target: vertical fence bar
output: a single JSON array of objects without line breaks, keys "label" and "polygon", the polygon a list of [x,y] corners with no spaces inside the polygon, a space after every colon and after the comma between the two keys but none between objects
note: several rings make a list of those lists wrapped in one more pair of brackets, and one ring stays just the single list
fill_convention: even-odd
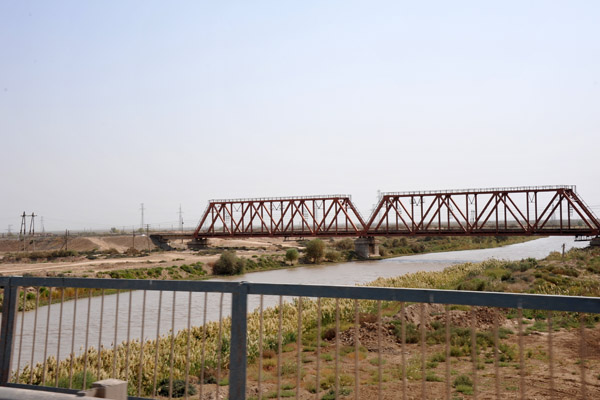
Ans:
[{"label": "vertical fence bar", "polygon": [[86,331],[85,338],[84,355],[83,376],[82,385],[82,389],[85,390],[87,381],[87,373],[88,351],[89,328],[90,320],[91,303],[92,293],[92,289],[89,289],[88,298],[88,303],[86,321]]},{"label": "vertical fence bar", "polygon": [[223,303],[224,293],[222,292],[220,293],[219,314],[218,335],[217,352],[218,356],[217,367],[217,375],[216,379],[217,383],[216,388],[216,399],[220,399],[220,383],[221,379],[222,357],[222,331]]},{"label": "vertical fence bar", "polygon": [[355,363],[354,368],[355,366],[355,399],[359,400],[359,396],[360,392],[359,390],[360,386],[359,377],[360,379],[359,372],[359,326],[360,328],[359,319],[359,306],[358,301],[359,300],[355,299],[355,321],[354,325],[355,331]]},{"label": "vertical fence bar", "polygon": [[128,380],[130,360],[130,341],[131,323],[132,301],[132,297],[133,291],[129,289],[128,313],[127,328],[126,341],[127,339],[126,350],[126,354],[125,375],[124,380],[126,381]]},{"label": "vertical fence bar", "polygon": [[382,374],[382,314],[382,304],[381,300],[378,300],[377,305],[377,326],[378,356],[378,399],[382,400],[383,393],[382,382],[383,377]]},{"label": "vertical fence bar", "polygon": [[445,371],[445,395],[446,400],[450,400],[451,396],[451,358],[451,347],[450,308],[447,304],[445,307]]},{"label": "vertical fence bar", "polygon": [[262,398],[262,380],[263,358],[263,316],[264,300],[264,296],[260,294],[259,318],[259,343],[258,376],[258,396],[259,400]]},{"label": "vertical fence bar", "polygon": [[298,302],[298,311],[297,334],[297,365],[296,388],[296,398],[300,400],[300,390],[302,367],[301,361],[302,351],[302,297],[299,297]]},{"label": "vertical fence bar", "polygon": [[470,312],[471,316],[471,352],[473,372],[473,396],[476,400],[478,397],[478,383],[477,374],[478,362],[477,339],[477,328],[475,307],[472,307]]},{"label": "vertical fence bar", "polygon": [[406,315],[404,302],[401,302],[401,351],[402,373],[402,384],[403,392],[402,396],[403,400],[407,400],[407,382],[406,359],[406,322],[405,324]]},{"label": "vertical fence bar", "polygon": [[45,384],[46,379],[47,353],[48,343],[48,339],[50,320],[50,316],[52,300],[52,287],[49,287],[49,291],[48,298],[49,299],[47,309],[47,314],[45,334],[43,362],[42,373],[42,384]]},{"label": "vertical fence bar", "polygon": [[40,287],[36,287],[36,301],[34,313],[34,324],[33,331],[31,355],[30,370],[29,384],[32,385],[33,383],[33,373],[34,363],[35,347],[37,328],[38,313],[39,305]]},{"label": "vertical fence bar", "polygon": [[526,399],[525,394],[526,394],[525,381],[525,366],[524,353],[524,349],[523,318],[523,313],[522,308],[520,305],[518,308],[518,333],[519,335],[518,339],[519,355],[519,361],[520,369],[519,367],[520,383],[520,399],[525,400]]},{"label": "vertical fence bar", "polygon": [[553,343],[553,323],[552,312],[549,310],[547,319],[548,323],[548,344],[549,366],[549,376],[550,394],[550,398],[553,399],[555,398],[554,377],[554,366]]},{"label": "vertical fence bar", "polygon": [[421,399],[427,399],[426,390],[426,364],[425,360],[426,350],[426,342],[425,319],[425,304],[421,302],[420,307],[420,340],[421,362]]},{"label": "vertical fence bar", "polygon": [[189,376],[190,364],[191,330],[191,317],[192,297],[192,293],[190,290],[188,297],[188,308],[187,331],[186,354],[185,376],[184,398],[188,400],[189,394]]},{"label": "vertical fence bar", "polygon": [[156,396],[157,378],[157,371],[159,356],[159,352],[160,348],[159,344],[160,334],[160,324],[161,320],[162,300],[163,293],[162,289],[159,293],[159,302],[158,306],[157,325],[156,333],[155,352],[154,366],[153,375],[153,385],[152,396],[154,397]]},{"label": "vertical fence bar", "polygon": [[586,370],[586,352],[585,329],[585,318],[582,313],[580,316],[580,362],[581,384],[581,393],[582,399],[588,399],[587,393]]},{"label": "vertical fence bar", "polygon": [[230,376],[229,399],[236,400],[245,400],[246,386],[247,343],[247,284],[242,281],[238,287],[238,291],[232,292],[231,327]]},{"label": "vertical fence bar", "polygon": [[280,399],[281,395],[281,386],[282,360],[281,362],[282,354],[282,330],[283,300],[282,296],[279,296],[279,310],[278,333],[278,342],[277,365],[277,390],[276,388],[277,395],[277,399]]},{"label": "vertical fence bar", "polygon": [[340,315],[339,298],[336,298],[335,305],[336,303],[336,309],[335,332],[335,398],[337,399],[339,395],[339,388],[340,384],[339,373],[340,344],[339,333],[340,335]]},{"label": "vertical fence bar", "polygon": [[[58,366],[60,365],[60,350],[61,346],[62,328],[63,313],[64,295],[65,288],[61,288],[61,295],[59,312],[58,333],[58,339],[56,355],[57,365],[57,369],[55,379],[55,387],[58,387],[59,379],[59,370]],[[23,303],[23,308],[25,305]],[[22,332],[22,327],[21,330]]]},{"label": "vertical fence bar", "polygon": [[496,398],[499,400],[501,397],[500,380],[499,353],[499,325],[500,315],[499,310],[496,310],[494,314],[493,330],[494,340],[494,371]]},{"label": "vertical fence bar", "polygon": [[169,361],[169,391],[168,389],[169,399],[173,398],[172,397],[173,391],[173,378],[174,356],[175,332],[175,324],[176,302],[176,291],[173,291],[172,301],[171,330],[171,339]]},{"label": "vertical fence bar", "polygon": [[19,287],[15,286],[11,286],[10,282],[4,287],[3,294],[2,318],[0,336],[0,385],[7,384],[10,378],[11,362],[15,325],[15,320],[18,310],[18,297]]},{"label": "vertical fence bar", "polygon": [[116,295],[115,318],[114,334],[113,349],[113,354],[112,377],[113,379],[117,378],[116,372],[117,362],[117,347],[118,329],[119,309],[120,289],[117,289]]},{"label": "vertical fence bar", "polygon": [[[15,287],[16,294],[16,298],[13,303],[12,299],[7,300],[10,301],[9,305],[14,306],[14,320],[12,330],[13,333],[12,338],[6,338],[6,346],[10,346],[10,351],[6,354],[10,354],[9,365],[9,375],[8,380],[10,383],[12,372],[11,374],[12,366],[12,360],[13,356],[16,351],[16,339],[15,335],[17,322],[16,321],[18,314],[18,307],[20,287]],[[4,355],[4,348],[0,345],[0,350]],[[0,337],[2,329],[0,326]],[[0,338],[0,344],[1,342],[2,339]],[[0,359],[2,356],[0,353]],[[2,363],[0,360],[0,366]],[[17,376],[18,378],[18,371]]]},{"label": "vertical fence bar", "polygon": [[204,292],[204,297],[203,322],[202,329],[202,336],[201,359],[201,366],[200,381],[199,398],[202,399],[203,397],[203,390],[205,382],[204,383],[205,377],[205,359],[206,337],[206,330],[207,310],[208,292]]},{"label": "vertical fence bar", "polygon": [[138,381],[137,394],[139,398],[141,395],[142,374],[143,370],[144,350],[145,338],[144,334],[145,324],[146,302],[147,295],[147,291],[145,290],[143,291],[142,312],[141,321],[140,344],[140,353],[138,371]]},{"label": "vertical fence bar", "polygon": [[[21,320],[20,329],[19,346],[19,350],[17,362],[17,376],[16,383],[19,383],[20,379],[20,370],[22,351],[23,337],[24,329],[24,325],[26,305],[26,299],[27,295],[25,286],[23,289],[23,298],[22,305]],[[57,359],[58,361],[58,356]]]},{"label": "vertical fence bar", "polygon": [[315,399],[319,399],[320,385],[320,359],[321,337],[322,314],[321,299],[320,296],[317,300],[317,342],[316,357],[317,355],[316,364],[316,376],[315,395]]},{"label": "vertical fence bar", "polygon": [[73,313],[72,330],[70,359],[69,366],[69,389],[72,388],[73,368],[75,350],[75,340],[76,318],[77,314],[78,292],[78,288],[75,288],[75,292],[73,308]]},{"label": "vertical fence bar", "polygon": [[98,341],[98,356],[97,375],[97,379],[102,379],[101,375],[102,367],[102,337],[103,323],[104,301],[104,293],[105,295],[104,288],[101,291],[101,297],[100,318],[99,325],[98,332],[99,330]]}]

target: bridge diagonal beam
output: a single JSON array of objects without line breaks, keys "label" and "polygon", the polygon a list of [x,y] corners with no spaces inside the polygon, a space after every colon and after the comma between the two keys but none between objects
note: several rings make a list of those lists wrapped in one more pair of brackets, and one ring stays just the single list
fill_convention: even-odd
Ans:
[{"label": "bridge diagonal beam", "polygon": [[515,219],[516,223],[517,222],[524,232],[525,233],[527,233],[527,230],[520,221],[519,219],[514,213],[512,209],[507,202],[506,199],[509,196],[506,194],[503,195],[505,196],[499,196],[499,197],[501,201],[506,207],[505,211],[506,210],[508,210]]},{"label": "bridge diagonal beam", "polygon": [[[465,233],[468,232],[462,224],[454,212],[453,208],[449,205],[450,196],[446,196],[445,200],[444,198],[441,199],[443,203],[445,203],[446,206],[449,212],[450,213],[451,213],[455,220],[459,225],[460,227]],[[458,209],[459,208],[455,205],[456,208]]]}]

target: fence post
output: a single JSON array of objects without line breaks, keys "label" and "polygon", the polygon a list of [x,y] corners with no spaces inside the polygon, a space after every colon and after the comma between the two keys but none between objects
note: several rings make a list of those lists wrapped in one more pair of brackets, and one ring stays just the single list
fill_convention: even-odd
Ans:
[{"label": "fence post", "polygon": [[241,282],[237,291],[232,292],[231,335],[230,360],[230,372],[229,399],[234,400],[245,400],[246,390],[246,375],[247,353],[247,309],[248,287],[246,282]]},{"label": "fence post", "polygon": [[10,378],[11,360],[14,336],[15,318],[17,314],[18,292],[18,287],[11,285],[10,278],[4,287],[0,339],[0,386],[7,384]]}]

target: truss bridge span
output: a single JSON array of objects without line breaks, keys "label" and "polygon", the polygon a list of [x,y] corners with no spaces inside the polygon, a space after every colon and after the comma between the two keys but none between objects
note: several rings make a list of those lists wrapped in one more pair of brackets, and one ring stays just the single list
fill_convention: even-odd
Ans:
[{"label": "truss bridge span", "polygon": [[382,193],[368,219],[364,218],[353,203],[350,195],[337,195],[267,198],[211,200],[194,232],[189,234],[158,234],[163,239],[188,238],[200,242],[212,238],[280,237],[289,238],[405,236],[529,235],[594,237],[600,235],[600,221],[577,193],[575,186],[544,186]]}]

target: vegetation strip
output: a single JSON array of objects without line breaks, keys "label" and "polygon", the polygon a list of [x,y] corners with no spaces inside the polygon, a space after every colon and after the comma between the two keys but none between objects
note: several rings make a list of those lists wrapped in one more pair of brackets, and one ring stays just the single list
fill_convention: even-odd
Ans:
[{"label": "vegetation strip", "polygon": [[[588,296],[600,296],[600,249],[573,249],[562,258],[559,253],[553,253],[543,260],[528,259],[516,262],[492,260],[481,263],[456,265],[439,272],[421,272],[394,278],[378,279],[368,285],[376,286],[470,290],[486,290]],[[177,332],[174,337],[167,335],[145,342],[141,367],[142,371],[140,384],[143,395],[151,395],[153,387],[153,372],[155,365],[161,384],[171,373],[177,382],[185,378],[188,334],[191,338],[189,349],[191,360],[199,360],[204,353],[204,372],[199,362],[189,364],[190,385],[215,382],[219,358],[223,361],[223,372],[228,371],[230,317],[222,321],[222,339],[218,341],[219,323],[215,322]],[[313,361],[317,343],[317,331],[320,321],[322,346],[329,348],[336,337],[336,302],[332,299],[322,299],[320,303],[321,320],[317,321],[317,302],[304,298],[300,316],[296,302],[282,304],[281,313],[277,306],[263,310],[262,366],[265,371],[272,371],[276,364],[273,358],[279,353],[278,328],[280,315],[282,319],[281,345],[283,354],[293,351],[296,345],[298,320],[302,321],[302,350],[304,359]],[[85,355],[71,356],[57,364],[53,356],[46,360],[46,382],[42,381],[43,367],[41,362],[35,365],[32,371],[29,365],[19,372],[19,382],[53,385],[58,374],[59,387],[68,379],[71,360],[75,366],[74,385],[81,384]],[[400,338],[405,334],[406,343],[419,343],[421,335],[414,320],[400,320],[400,304],[383,302],[382,309],[385,331]],[[471,328],[452,322],[450,356],[459,359],[469,357],[472,351]],[[88,348],[86,361],[92,365],[100,365],[100,377],[87,372],[86,382],[110,377],[115,353],[112,349],[102,348],[99,362],[97,349]],[[256,368],[259,351],[259,311],[248,314],[248,359],[251,367]],[[343,339],[354,327],[354,300],[343,299],[339,301],[340,324],[339,334]],[[547,330],[547,313],[534,310],[523,310],[526,334]],[[431,316],[424,340],[433,346],[442,343],[446,336],[444,325]],[[324,398],[333,387],[327,368],[332,360],[331,353],[326,351],[321,356],[325,362],[323,380],[319,388],[307,381],[302,382],[308,392],[325,390]],[[557,313],[553,319],[553,330],[572,329],[579,326],[581,316],[571,313]],[[360,326],[377,321],[377,301],[361,301],[359,311]],[[490,331],[486,330],[473,336],[485,364],[494,339]],[[516,348],[508,341],[499,344],[501,367],[515,364]],[[441,353],[431,357],[427,363],[426,380],[435,382],[443,379],[434,372],[437,365],[445,360],[445,356]],[[123,342],[116,349],[116,370],[118,378],[125,376],[127,343]],[[457,393],[470,394],[472,377],[465,374],[454,378],[452,386]],[[133,340],[130,344],[129,368],[137,369],[140,365],[140,340]],[[420,360],[408,359],[406,369],[409,381],[422,378]],[[288,377],[295,377],[296,360],[285,356],[281,366],[285,386]],[[354,377],[343,373],[339,376],[341,393],[352,391]],[[469,312],[470,307],[452,306],[451,313],[457,313],[455,320],[467,319],[461,314]],[[517,317],[517,310],[497,310],[503,318],[509,320]],[[598,315],[583,316],[584,326],[593,327],[598,320]],[[137,394],[138,377],[129,375],[130,394]],[[505,340],[515,333],[511,329],[500,328],[500,339]],[[355,347],[343,345],[340,349],[341,358],[355,351]],[[170,340],[174,340],[175,358],[170,369]],[[359,347],[360,358],[370,358],[370,353],[365,347]],[[474,308],[478,318],[485,316],[487,312]],[[430,307],[429,316],[444,313]],[[407,304],[407,319],[414,310]],[[220,384],[226,385],[226,378],[222,377]],[[376,357],[372,363],[379,364]]]}]

